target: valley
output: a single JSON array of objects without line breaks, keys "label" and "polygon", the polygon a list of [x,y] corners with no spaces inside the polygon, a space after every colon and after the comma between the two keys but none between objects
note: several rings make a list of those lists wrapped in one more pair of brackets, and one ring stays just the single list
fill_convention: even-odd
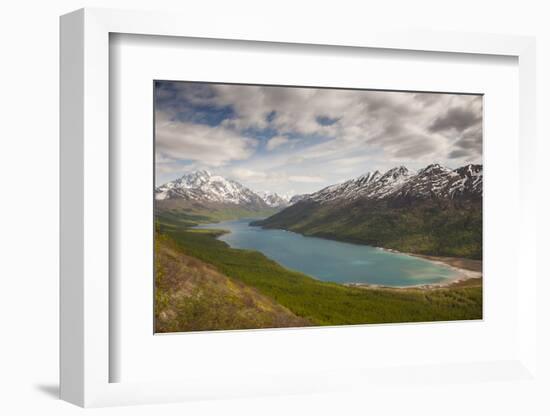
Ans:
[{"label": "valley", "polygon": [[[313,279],[305,274],[287,269],[255,250],[234,249],[217,238],[223,230],[207,230],[179,229],[161,224],[161,234],[167,238],[180,255],[196,259],[226,277],[236,285],[241,284],[270,299],[303,321],[299,322],[293,319],[285,321],[288,325],[278,326],[314,326],[437,321],[472,319],[482,319],[482,293],[480,284],[457,287],[407,288],[355,287]],[[191,314],[167,327],[171,331],[183,331],[194,326],[193,320],[195,315]],[[210,318],[202,316],[201,330],[217,330],[217,319],[215,315]],[[205,300],[203,306],[196,306],[198,311],[216,304],[204,297],[197,298]],[[157,288],[157,296],[166,297],[172,289]],[[160,320],[165,311],[161,303],[156,312],[156,321]],[[256,328],[276,327],[259,319]],[[186,270],[175,278],[187,281],[190,271]],[[180,301],[191,302],[195,299],[181,294]],[[200,272],[200,266],[192,272]]]},{"label": "valley", "polygon": [[[414,173],[400,166],[385,173],[373,172],[311,194],[281,197],[268,192],[257,193],[236,182],[203,171],[190,174],[157,188],[155,201],[157,274],[155,321],[158,332],[169,332],[242,328],[258,328],[482,319],[481,236],[481,167],[470,165],[453,171],[434,164]],[[351,260],[337,259],[339,248],[331,248],[329,239],[352,243],[352,250],[388,249],[388,265],[421,279],[415,284],[394,280],[366,257],[356,253]],[[283,241],[276,245],[277,234],[269,234],[270,230],[288,230],[303,235],[327,239],[326,264],[315,260],[325,245],[311,246]],[[239,222],[253,231],[264,229],[269,237],[265,241],[251,240],[236,244],[234,238],[240,238],[231,225]],[[426,265],[416,269],[413,260],[401,267],[391,259],[391,250],[415,254],[425,259]],[[341,273],[351,261],[357,266],[357,278],[350,278]],[[267,248],[280,247],[292,255],[292,264]],[[478,278],[456,278],[456,270],[471,270]],[[454,279],[446,275],[446,264],[455,268]],[[313,268],[303,267],[308,257]],[[335,266],[336,273],[330,272],[331,261]],[[436,273],[434,279],[430,282],[429,273]],[[329,273],[325,280],[322,273]]]},{"label": "valley", "polygon": [[482,256],[482,169],[480,165],[470,165],[454,170],[435,165],[431,165],[414,174],[402,167],[392,169],[382,175],[378,172],[370,173],[349,181],[323,189],[303,199],[268,218],[251,223],[266,228],[284,229],[307,235],[381,247],[412,253],[436,256],[460,257],[480,260]]}]

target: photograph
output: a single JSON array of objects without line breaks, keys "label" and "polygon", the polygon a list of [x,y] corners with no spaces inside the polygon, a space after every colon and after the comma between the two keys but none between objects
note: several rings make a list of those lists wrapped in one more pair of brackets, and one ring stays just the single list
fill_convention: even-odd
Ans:
[{"label": "photograph", "polygon": [[468,1],[448,4],[437,0],[369,2],[230,1],[24,0],[2,3],[3,157],[0,166],[6,192],[2,210],[2,331],[0,416],[52,415],[89,416],[148,416],[158,410],[160,416],[361,416],[550,416],[550,314],[550,237],[550,178],[550,28],[547,2]]},{"label": "photograph", "polygon": [[475,320],[483,319],[482,263],[483,259],[483,94],[470,93],[240,84],[189,81],[155,80],[153,84],[154,102],[154,294],[154,333],[162,333]]}]

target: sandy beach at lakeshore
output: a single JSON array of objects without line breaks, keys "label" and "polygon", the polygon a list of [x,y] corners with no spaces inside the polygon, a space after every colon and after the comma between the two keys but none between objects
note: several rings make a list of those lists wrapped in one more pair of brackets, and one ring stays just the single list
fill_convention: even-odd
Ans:
[{"label": "sandy beach at lakeshore", "polygon": [[346,284],[346,286],[362,288],[378,288],[402,290],[407,289],[423,289],[452,288],[475,286],[480,286],[482,283],[482,260],[469,259],[444,256],[438,256],[417,254],[413,253],[401,252],[397,250],[384,248],[379,247],[381,250],[408,255],[424,259],[436,263],[447,265],[457,273],[454,276],[441,282],[436,283],[405,286],[391,286],[363,283],[352,283]]}]

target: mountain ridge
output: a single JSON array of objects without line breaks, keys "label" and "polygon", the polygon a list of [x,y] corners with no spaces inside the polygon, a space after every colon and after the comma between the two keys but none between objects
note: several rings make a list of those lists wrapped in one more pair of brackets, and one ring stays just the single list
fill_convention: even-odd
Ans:
[{"label": "mountain ridge", "polygon": [[452,198],[467,195],[476,197],[482,195],[482,165],[469,164],[453,170],[437,164],[431,164],[415,173],[403,166],[394,167],[382,174],[378,170],[367,173],[339,184],[331,185],[306,196],[301,200],[308,199],[322,203],[343,198],[350,199],[366,198],[376,200],[387,198],[401,198],[414,196],[418,198],[445,197]]},{"label": "mountain ridge", "polygon": [[420,254],[482,259],[482,186],[483,172],[482,165],[471,164],[455,169],[450,169],[437,164],[432,164],[413,173],[403,166],[391,169],[383,174],[377,171],[365,174],[336,185],[329,186],[307,196],[286,208],[263,220],[255,221],[251,225],[288,230],[307,235],[381,247],[395,249],[400,251]]},{"label": "mountain ridge", "polygon": [[235,181],[219,175],[212,175],[208,170],[200,170],[183,175],[179,178],[155,188],[155,200],[160,201],[170,199],[182,199],[206,202],[228,203],[261,208],[285,207],[307,199],[319,202],[326,202],[343,198],[352,200],[362,198],[380,200],[386,198],[405,198],[413,196],[419,198],[445,197],[454,198],[467,195],[475,197],[482,194],[482,165],[470,164],[454,169],[450,169],[435,163],[420,169],[415,173],[404,166],[397,166],[383,173],[377,170],[359,176],[338,184],[331,185],[313,193],[289,196],[267,191],[258,193]]}]

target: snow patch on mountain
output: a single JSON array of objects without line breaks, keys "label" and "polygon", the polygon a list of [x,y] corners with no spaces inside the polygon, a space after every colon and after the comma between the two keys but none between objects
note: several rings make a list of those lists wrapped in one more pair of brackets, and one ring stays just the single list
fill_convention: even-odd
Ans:
[{"label": "snow patch on mountain", "polygon": [[260,192],[260,196],[267,205],[274,208],[285,207],[289,205],[290,198],[291,197],[285,194],[281,195],[275,192],[265,191],[261,193]]},{"label": "snow patch on mountain", "polygon": [[265,207],[267,205],[262,198],[254,192],[237,182],[218,175],[212,175],[209,171],[201,170],[184,175],[173,181],[167,183],[156,188],[155,195],[155,200],[161,200],[178,198],[208,202],[230,203],[239,205]]},{"label": "snow patch on mountain", "polygon": [[376,170],[338,184],[329,186],[314,193],[290,196],[267,191],[259,194],[237,182],[203,170],[190,173],[156,188],[155,199],[160,201],[177,198],[208,202],[227,203],[258,208],[284,208],[307,199],[321,203],[333,201],[351,201],[359,199],[372,200],[395,199],[393,200],[439,198],[481,197],[482,193],[483,177],[483,166],[471,164],[453,170],[438,164],[433,164],[414,172],[403,166],[399,166],[382,173]]},{"label": "snow patch on mountain", "polygon": [[337,200],[353,201],[360,198],[374,200],[405,198],[455,198],[466,195],[481,196],[483,172],[481,165],[469,165],[453,170],[438,164],[431,164],[415,173],[403,166],[393,168],[382,174],[378,171],[370,172],[340,184],[332,185],[308,196],[311,200],[322,203]]}]

